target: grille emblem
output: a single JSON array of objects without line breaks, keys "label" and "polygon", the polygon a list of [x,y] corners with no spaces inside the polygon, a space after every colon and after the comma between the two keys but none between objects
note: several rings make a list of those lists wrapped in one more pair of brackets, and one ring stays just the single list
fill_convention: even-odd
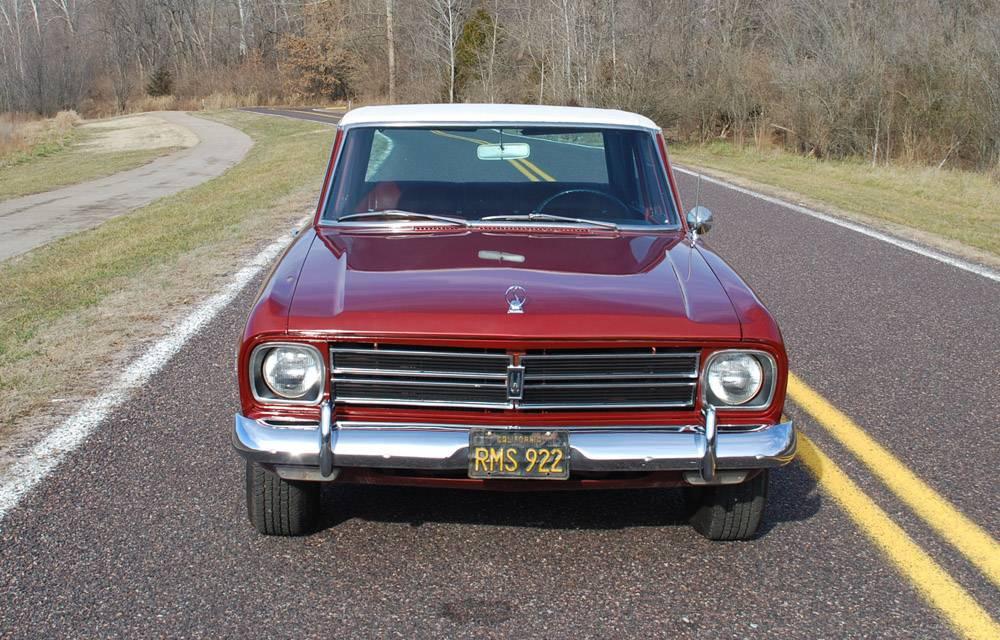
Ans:
[{"label": "grille emblem", "polygon": [[506,290],[505,297],[508,304],[508,314],[519,314],[523,313],[523,307],[527,298],[525,289],[519,285],[513,285]]},{"label": "grille emblem", "polygon": [[515,400],[521,400],[523,396],[524,366],[520,365],[509,365],[507,369],[507,399],[512,401]]}]

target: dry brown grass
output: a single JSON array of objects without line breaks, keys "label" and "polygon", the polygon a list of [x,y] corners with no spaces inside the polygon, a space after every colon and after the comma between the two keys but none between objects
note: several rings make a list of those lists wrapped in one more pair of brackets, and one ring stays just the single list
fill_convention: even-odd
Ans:
[{"label": "dry brown grass", "polygon": [[26,136],[27,123],[32,121],[22,114],[5,113],[0,115],[0,158],[18,152],[24,152],[30,147]]},{"label": "dry brown grass", "polygon": [[[164,110],[197,111],[213,111],[260,106],[289,106],[338,107],[347,106],[344,103],[320,100],[309,100],[301,97],[283,96],[262,93],[255,91],[240,92],[228,91],[216,91],[204,95],[192,96],[176,96],[172,95],[156,97],[140,96],[129,100],[125,114]],[[104,118],[122,115],[111,101],[99,101],[89,100],[83,111],[88,118]],[[373,104],[382,103],[376,100]]]},{"label": "dry brown grass", "polygon": [[186,130],[153,118],[121,118],[75,126],[78,118],[74,112],[65,112],[50,120],[30,123],[21,130],[33,127],[42,131],[43,142],[37,142],[26,151],[19,151],[0,158],[0,201],[21,196],[48,191],[64,186],[95,179],[139,166],[161,156],[197,142],[196,136]]},{"label": "dry brown grass", "polygon": [[74,111],[60,111],[53,119],[42,119],[28,114],[14,113],[0,113],[0,167],[12,165],[34,157],[49,155],[70,144],[75,127],[80,121],[79,115]]},{"label": "dry brown grass", "polygon": [[886,228],[894,233],[979,261],[996,265],[1000,255],[1000,185],[984,173],[901,164],[872,166],[859,160],[819,160],[785,152],[777,148],[738,147],[729,143],[716,142],[704,145],[671,145],[671,155],[675,161],[731,176],[748,180],[751,188],[762,185],[795,195],[793,199],[807,201],[822,209],[831,207],[838,213]]},{"label": "dry brown grass", "polygon": [[100,391],[106,381],[153,341],[169,333],[175,321],[201,300],[215,292],[245,260],[282,232],[289,231],[315,201],[331,139],[328,127],[243,113],[223,113],[217,118],[247,131],[257,142],[245,161],[209,183],[169,197],[92,230],[69,237],[0,266],[0,443],[0,468],[4,449],[35,437],[39,430],[72,413],[81,401]]}]

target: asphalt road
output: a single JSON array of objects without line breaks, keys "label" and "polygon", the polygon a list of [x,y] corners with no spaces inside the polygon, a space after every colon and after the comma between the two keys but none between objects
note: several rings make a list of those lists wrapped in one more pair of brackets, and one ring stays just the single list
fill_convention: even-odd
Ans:
[{"label": "asphalt road", "polygon": [[[305,539],[260,538],[248,524],[243,508],[241,463],[229,448],[231,417],[236,407],[231,353],[256,287],[251,285],[0,523],[0,637],[429,637],[482,637],[937,638],[954,636],[954,629],[848,515],[798,462],[772,476],[771,499],[762,536],[749,543],[710,543],[680,522],[680,502],[673,492],[504,494],[367,487],[328,487],[323,498],[330,515],[322,531]],[[994,538],[999,534],[995,398],[1000,308],[997,283],[721,187],[703,183],[700,200],[718,215],[709,242],[752,284],[781,322],[795,373]],[[789,402],[787,409],[808,436],[995,618],[1000,612],[997,588],[909,508],[805,411]],[[680,176],[690,207],[695,182]]]},{"label": "asphalt road", "polygon": [[241,160],[252,146],[252,140],[243,132],[223,124],[179,112],[155,112],[150,114],[189,129],[199,138],[199,143],[193,147],[159,158],[142,166],[106,177],[46,192],[0,202],[0,261],[72,233],[96,226],[112,217],[126,213],[165,196],[190,188],[219,175]]}]

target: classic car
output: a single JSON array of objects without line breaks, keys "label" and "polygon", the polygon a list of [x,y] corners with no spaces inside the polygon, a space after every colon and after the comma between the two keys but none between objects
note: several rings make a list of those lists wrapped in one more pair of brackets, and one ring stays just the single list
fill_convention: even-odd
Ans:
[{"label": "classic car", "polygon": [[681,201],[661,130],[646,117],[617,110],[519,105],[407,105],[357,108],[340,121],[315,217],[275,265],[250,312],[237,357],[241,411],[235,416],[234,447],[246,461],[246,500],[250,522],[264,535],[301,535],[313,530],[322,514],[321,485],[333,482],[501,490],[612,489],[682,489],[694,529],[711,539],[730,540],[754,537],[764,512],[770,470],[788,463],[795,454],[795,429],[782,415],[788,363],[777,324],[754,293],[728,265],[702,242],[712,216],[703,206],[681,215]]}]

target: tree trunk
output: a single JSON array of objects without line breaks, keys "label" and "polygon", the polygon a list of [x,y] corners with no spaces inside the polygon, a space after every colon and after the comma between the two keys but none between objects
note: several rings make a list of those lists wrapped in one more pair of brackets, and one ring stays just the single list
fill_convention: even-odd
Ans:
[{"label": "tree trunk", "polygon": [[450,1],[447,8],[448,14],[448,41],[450,73],[449,74],[449,103],[454,103],[455,99],[455,84],[456,68],[455,51],[456,47],[455,30],[455,18],[454,7]]},{"label": "tree trunk", "polygon": [[386,28],[387,50],[388,76],[388,102],[393,105],[396,100],[395,51],[395,41],[393,31],[393,0],[386,0]]}]

